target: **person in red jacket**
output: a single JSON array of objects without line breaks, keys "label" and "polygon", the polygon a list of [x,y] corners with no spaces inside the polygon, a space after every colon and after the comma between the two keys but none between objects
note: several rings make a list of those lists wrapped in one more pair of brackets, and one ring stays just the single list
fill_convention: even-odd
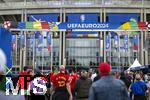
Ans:
[{"label": "person in red jacket", "polygon": [[53,76],[53,80],[52,81],[53,85],[52,86],[52,90],[55,91],[53,95],[52,96],[52,100],[72,100],[72,95],[70,86],[69,81],[69,77],[65,72],[65,66],[61,65],[60,68],[60,69],[59,73]]}]

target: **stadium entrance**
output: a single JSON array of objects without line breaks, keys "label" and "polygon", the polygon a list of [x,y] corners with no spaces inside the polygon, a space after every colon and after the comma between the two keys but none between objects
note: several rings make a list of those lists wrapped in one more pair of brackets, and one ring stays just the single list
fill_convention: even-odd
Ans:
[{"label": "stadium entrance", "polygon": [[[136,58],[140,59],[140,45],[141,37],[140,37],[143,32],[148,31],[148,24],[144,22],[137,22],[133,19],[131,19],[130,22],[123,23],[119,28],[115,27],[117,25],[111,25],[108,23],[86,23],[82,22],[78,23],[65,23],[51,22],[53,23],[47,22],[20,22],[17,28],[10,28],[10,30],[13,34],[12,39],[12,57],[13,65],[18,65],[18,67],[14,67],[14,72],[21,70],[21,66],[27,66],[31,68],[39,67],[43,73],[46,73],[54,68],[58,68],[59,65],[63,64],[67,67],[80,68],[78,67],[93,68],[98,67],[99,63],[105,61],[109,62],[114,70],[120,70],[129,67],[133,62]],[[87,34],[83,34],[83,32],[86,33]]]}]

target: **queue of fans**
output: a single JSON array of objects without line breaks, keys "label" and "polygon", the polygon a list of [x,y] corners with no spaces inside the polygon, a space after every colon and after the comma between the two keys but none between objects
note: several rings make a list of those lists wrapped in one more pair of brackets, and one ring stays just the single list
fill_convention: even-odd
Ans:
[{"label": "queue of fans", "polygon": [[[16,87],[17,91],[19,91],[19,94],[24,94],[24,99],[21,97],[23,99],[17,99],[19,100],[71,100],[150,100],[150,84],[149,79],[150,79],[148,74],[144,74],[140,72],[136,73],[131,72],[129,73],[124,72],[120,73],[113,73],[112,74],[110,65],[107,63],[101,63],[98,69],[99,70],[94,71],[90,69],[91,70],[81,70],[77,72],[71,69],[66,71],[65,66],[61,65],[59,68],[59,72],[52,72],[47,75],[43,75],[40,71],[39,69],[29,70],[26,68],[21,72],[20,72],[19,76],[23,76],[27,75],[27,78],[28,82],[25,86],[24,81],[25,80],[21,77],[17,78],[15,83],[15,79],[13,79],[14,84]],[[36,82],[39,84],[45,84],[43,88],[37,88]],[[1,84],[1,79],[0,82]]]}]

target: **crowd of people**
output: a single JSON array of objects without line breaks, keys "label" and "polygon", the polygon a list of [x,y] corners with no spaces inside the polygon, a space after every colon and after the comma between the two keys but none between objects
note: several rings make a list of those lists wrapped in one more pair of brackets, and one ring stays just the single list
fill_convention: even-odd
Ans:
[{"label": "crowd of people", "polygon": [[[95,70],[95,71],[91,69],[87,70],[81,70],[77,71],[72,69],[65,69],[65,65],[61,65],[59,68],[59,72],[54,71],[48,74],[49,75],[45,75],[37,68],[33,69],[35,70],[28,69],[26,66],[23,71],[19,73],[17,79],[13,78],[12,79],[14,87],[11,91],[13,94],[8,95],[4,94],[6,93],[5,89],[1,89],[3,83],[5,78],[3,68],[4,70],[4,63],[0,63],[0,96],[0,100],[150,100],[150,78],[149,74],[144,74],[141,72],[129,72],[129,73],[125,71],[120,73],[117,73],[111,72],[111,66],[106,62],[100,64],[97,70]],[[14,91],[18,91],[16,96],[14,95]],[[26,83],[28,84],[25,84],[25,78],[26,79]],[[2,55],[1,57],[0,55],[1,59],[3,59]]]},{"label": "crowd of people", "polygon": [[[134,73],[133,72],[127,73],[128,72],[115,73],[111,72],[111,68],[109,64],[107,63],[101,63],[98,69],[98,70],[93,71],[95,70],[89,69],[91,70],[81,70],[77,71],[70,69],[65,69],[65,65],[61,65],[59,68],[59,72],[56,73],[55,71],[52,72],[47,75],[42,74],[39,69],[30,70],[26,66],[22,72],[21,71],[16,82],[13,80],[14,84],[17,88],[19,92],[18,95],[23,91],[25,92],[24,96],[25,100],[32,100],[36,99],[41,100],[150,100],[149,97],[150,92],[149,91],[150,84],[149,79],[149,75],[147,74],[144,75],[142,72]],[[24,75],[31,76],[27,85],[25,87],[24,83],[24,80],[20,76],[26,76]],[[36,81],[40,84],[45,84],[45,89],[36,88],[35,84],[35,80]],[[21,97],[21,94],[18,100],[24,100],[22,95]],[[27,92],[31,92],[29,96]],[[35,87],[37,90],[35,93]],[[27,81],[28,79],[30,77],[27,77]]]}]

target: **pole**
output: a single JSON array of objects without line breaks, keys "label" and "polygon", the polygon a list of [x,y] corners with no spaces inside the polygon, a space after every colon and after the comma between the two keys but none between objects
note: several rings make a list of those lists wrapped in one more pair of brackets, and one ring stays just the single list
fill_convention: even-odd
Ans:
[{"label": "pole", "polygon": [[[66,37],[65,39],[66,32],[64,30],[62,33],[62,40],[63,44],[62,42],[63,50],[62,48],[63,53],[62,51],[63,54],[62,57],[63,55],[62,60],[63,61],[62,64],[65,65],[66,63]],[[66,9],[64,7],[63,12],[64,16],[66,16]],[[66,17],[64,17],[63,20],[63,22],[66,22]]]},{"label": "pole", "polygon": [[144,7],[144,0],[142,0],[142,7]]},{"label": "pole", "polygon": [[[22,59],[23,52],[22,54],[22,49],[20,49],[20,67],[19,68],[21,73],[22,69],[22,65],[23,67],[22,61],[23,57]],[[22,21],[24,21],[24,9],[22,9],[21,20]],[[20,34],[23,34],[23,30],[20,30]]]},{"label": "pole", "polygon": [[120,43],[121,39],[120,40],[120,35],[118,35],[119,44],[118,45],[119,56],[117,57],[119,57],[118,60],[119,72],[121,70],[120,61],[120,49],[121,51],[120,47]]},{"label": "pole", "polygon": [[[18,35],[16,35],[16,51],[15,49],[16,53],[15,52],[16,56],[15,54],[16,58],[16,65],[18,66],[17,60],[18,62],[18,55],[17,57],[18,53],[17,55],[18,51],[18,43],[17,38],[18,40]],[[12,61],[13,61],[13,60],[12,59]]]},{"label": "pole", "polygon": [[[105,43],[106,39],[105,41],[106,37],[106,32],[104,32],[104,43],[103,41],[104,45],[103,48],[104,46],[104,62],[106,62],[106,49],[105,51],[106,47]],[[103,14],[104,20],[105,23],[106,21],[106,9],[104,7],[104,14],[103,12],[104,16]]]},{"label": "pole", "polygon": [[111,35],[109,31],[110,41],[110,66],[111,64]]},{"label": "pole", "polygon": [[[37,42],[35,37],[35,45],[34,49],[35,47],[34,53],[35,51],[34,56],[34,62],[35,60],[34,65],[34,69],[37,67]],[[33,69],[33,74],[34,72],[34,71]]]},{"label": "pole", "polygon": [[128,62],[129,66],[128,67],[130,66],[130,37],[128,33],[128,56],[127,54]]},{"label": "pole", "polygon": [[51,34],[51,64],[50,67],[52,73],[53,69],[52,71],[53,61],[53,36],[51,32],[50,36]]},{"label": "pole", "polygon": [[36,46],[36,41],[35,36],[34,34],[34,38],[33,47],[33,60],[32,61],[33,69],[35,69],[35,52],[36,48],[35,50]]},{"label": "pole", "polygon": [[[24,48],[23,61],[23,66],[26,66],[26,61],[27,49],[27,45],[26,47],[27,43],[27,32],[23,32],[25,36],[25,44]],[[25,16],[24,17],[25,23],[27,20],[27,10],[25,8],[24,13]]]},{"label": "pole", "polygon": [[[143,49],[143,31],[141,29],[140,33],[141,37],[141,44],[140,43],[141,47],[140,46],[141,50],[140,48],[141,54],[140,52],[141,57],[140,55],[141,61],[142,66],[144,63],[143,58],[144,60],[143,54],[144,56]],[[143,17],[144,12],[142,8],[141,9],[140,16],[141,14],[140,19],[140,21],[144,21],[143,18],[144,20],[144,15]],[[140,42],[139,38],[138,41],[139,39],[138,43],[139,45],[139,40]],[[139,53],[139,49],[138,47],[138,51]],[[142,1],[143,3],[143,0]]]},{"label": "pole", "polygon": [[[147,42],[143,44],[145,44],[145,51],[144,49],[145,53],[144,55],[145,57],[145,63],[143,64],[148,65],[148,47],[147,49],[148,44],[146,43],[148,43],[147,38],[148,34],[147,36],[148,32],[148,30],[147,32],[145,29],[144,34],[145,38],[144,36],[145,40],[143,40]],[[144,22],[148,21],[147,20],[147,15],[146,17],[147,13],[145,9],[144,10]]]},{"label": "pole", "polygon": [[[42,73],[43,73],[44,61],[44,46],[40,47],[43,49],[41,51],[42,55]],[[42,42],[43,44],[44,36],[44,35],[42,35]]]}]

